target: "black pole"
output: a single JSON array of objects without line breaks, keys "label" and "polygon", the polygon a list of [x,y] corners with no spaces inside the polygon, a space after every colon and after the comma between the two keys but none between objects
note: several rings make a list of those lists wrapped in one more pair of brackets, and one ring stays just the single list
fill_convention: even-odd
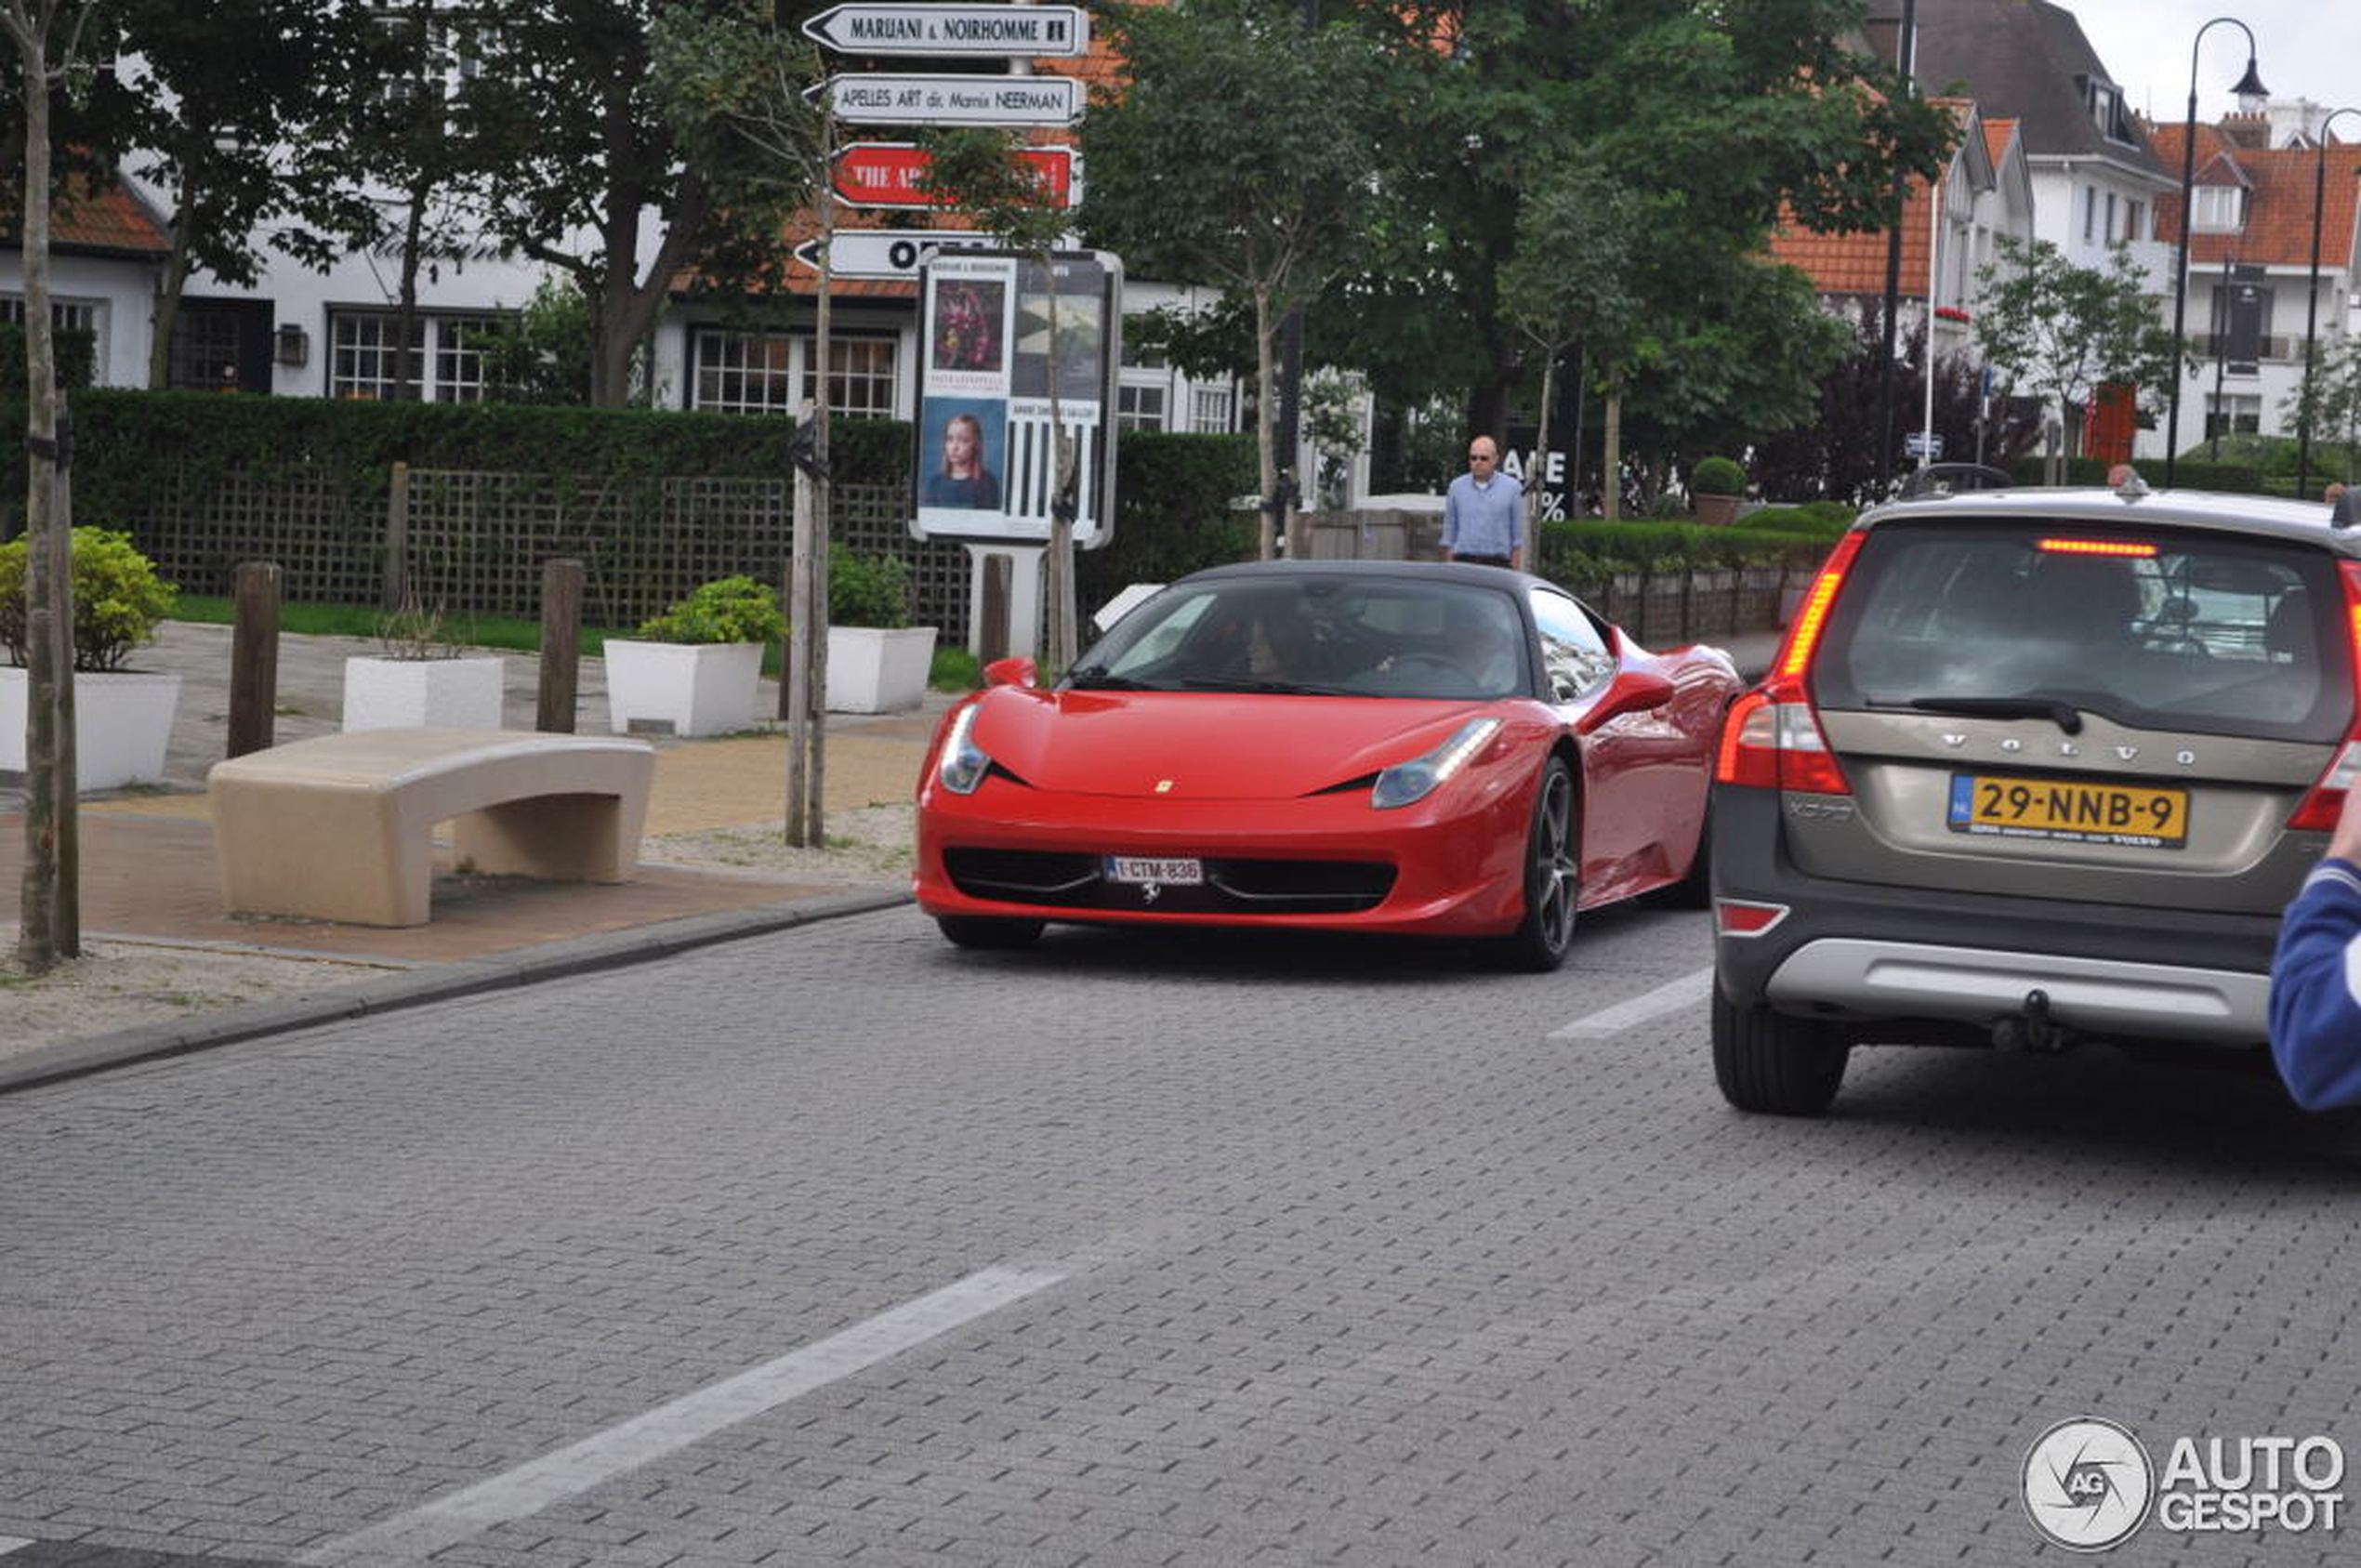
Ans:
[{"label": "black pole", "polygon": [[[1879,385],[1881,429],[1876,469],[1879,489],[1882,492],[1891,481],[1894,426],[1893,361],[1896,340],[1899,288],[1904,240],[1903,229],[1909,186],[1906,172],[1896,180],[1894,216],[1889,230]],[[1898,72],[1906,84],[1912,78],[1915,59],[1915,0],[1904,0],[1896,59]]]},{"label": "black pole", "polygon": [[2180,241],[2175,265],[2172,381],[2170,392],[2163,487],[2172,488],[2176,478],[2178,420],[2183,382],[2186,378],[2185,336],[2185,301],[2193,203],[2195,129],[2197,99],[2196,80],[2199,49],[2205,33],[2213,26],[2227,21],[2247,34],[2249,55],[2246,74],[2241,80],[2240,88],[2261,89],[2255,68],[2255,46],[2252,31],[2236,18],[2217,17],[2201,25],[2193,40],[2189,91],[2184,124],[2183,168],[2182,173]]},{"label": "black pole", "polygon": [[2311,244],[2303,380],[2300,395],[2300,430],[2299,472],[2295,494],[2300,501],[2309,495],[2309,461],[2317,398],[2316,376],[2316,323],[2325,192],[2325,161],[2330,123],[2342,115],[2361,112],[2350,108],[2341,108],[2326,116],[2318,128],[2315,159],[2314,217]]}]

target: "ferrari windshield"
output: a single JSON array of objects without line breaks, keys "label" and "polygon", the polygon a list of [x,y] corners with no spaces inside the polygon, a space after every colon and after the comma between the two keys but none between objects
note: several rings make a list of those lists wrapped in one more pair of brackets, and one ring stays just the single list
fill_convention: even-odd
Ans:
[{"label": "ferrari windshield", "polygon": [[1217,578],[1170,588],[1128,614],[1068,675],[1071,687],[1185,692],[1233,692],[1442,699],[1487,699],[1523,693],[1527,688],[1527,640],[1514,599],[1500,591],[1408,577],[1325,576],[1291,573]]}]

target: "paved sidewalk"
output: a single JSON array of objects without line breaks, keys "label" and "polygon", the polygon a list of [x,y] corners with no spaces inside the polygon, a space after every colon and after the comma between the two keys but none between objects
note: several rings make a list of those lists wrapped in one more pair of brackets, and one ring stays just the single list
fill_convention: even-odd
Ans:
[{"label": "paved sidewalk", "polygon": [[[169,622],[138,665],[181,674],[183,686],[163,786],[86,797],[82,804],[82,929],[90,939],[125,938],[232,952],[360,958],[406,970],[362,985],[194,1017],[0,1059],[0,1089],[336,1017],[637,960],[831,916],[906,902],[907,884],[882,880],[860,887],[650,859],[626,885],[571,884],[461,875],[439,853],[432,920],[419,928],[382,929],[297,919],[235,917],[222,914],[204,773],[223,756],[227,727],[230,628]],[[773,731],[695,742],[659,738],[647,837],[725,828],[777,830],[785,801],[785,740]],[[824,784],[828,813],[909,800],[934,722],[952,696],[931,692],[918,712],[882,716],[829,715]],[[343,659],[378,650],[371,639],[289,636],[280,648],[278,743],[334,732],[340,725]],[[21,791],[0,789],[0,912],[13,917],[22,863]],[[504,721],[513,729],[532,727],[539,668],[535,655],[508,653]],[[602,661],[585,659],[576,722],[584,733],[606,729]],[[765,680],[756,712],[776,712],[777,685]]]}]

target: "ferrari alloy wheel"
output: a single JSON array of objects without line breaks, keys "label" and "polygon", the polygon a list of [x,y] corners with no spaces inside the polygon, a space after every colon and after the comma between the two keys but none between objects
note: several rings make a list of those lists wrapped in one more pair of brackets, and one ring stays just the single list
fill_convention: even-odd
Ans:
[{"label": "ferrari alloy wheel", "polygon": [[1002,950],[1022,948],[1032,944],[1043,932],[1046,922],[1040,919],[943,916],[936,917],[938,926],[944,938],[961,947],[983,950]]},{"label": "ferrari alloy wheel", "polygon": [[1729,1003],[1717,984],[1710,998],[1713,1061],[1719,1087],[1731,1105],[1747,1112],[1814,1117],[1827,1112],[1842,1080],[1851,1042],[1840,1027],[1781,1014],[1765,1006],[1740,1008]]},{"label": "ferrari alloy wheel", "polygon": [[1500,940],[1496,953],[1505,966],[1532,972],[1546,972],[1560,968],[1572,942],[1579,894],[1580,845],[1579,822],[1572,772],[1563,758],[1552,757],[1545,766],[1537,797],[1526,857],[1524,918],[1513,933]]}]

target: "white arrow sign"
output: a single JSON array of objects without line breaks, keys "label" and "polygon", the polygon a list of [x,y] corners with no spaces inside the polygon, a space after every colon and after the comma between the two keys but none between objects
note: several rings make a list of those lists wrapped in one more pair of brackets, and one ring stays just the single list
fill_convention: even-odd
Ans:
[{"label": "white arrow sign", "polygon": [[954,125],[1070,125],[1081,117],[1085,97],[1082,84],[1076,78],[1056,75],[907,74],[837,74],[812,91],[826,94],[837,118],[848,124]]},{"label": "white arrow sign", "polygon": [[1077,7],[982,4],[854,4],[838,5],[803,22],[801,33],[823,46],[845,53],[878,55],[969,56],[1049,58],[1077,57],[1087,53],[1090,31],[1087,13]]},{"label": "white arrow sign", "polygon": [[[915,279],[924,252],[930,248],[970,249],[990,247],[996,244],[996,236],[982,231],[942,230],[844,230],[836,233],[831,248],[831,275],[838,278]],[[816,270],[819,263],[817,241],[798,245],[797,259]]]}]

